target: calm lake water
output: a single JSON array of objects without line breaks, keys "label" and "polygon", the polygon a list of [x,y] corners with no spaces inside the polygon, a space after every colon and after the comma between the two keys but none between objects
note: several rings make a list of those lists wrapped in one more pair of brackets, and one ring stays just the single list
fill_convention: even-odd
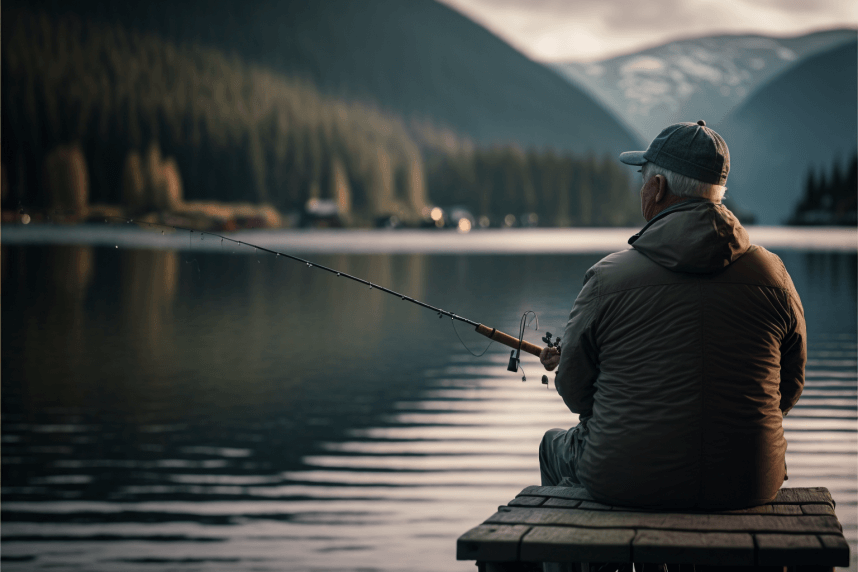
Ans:
[{"label": "calm lake water", "polygon": [[[482,358],[472,357],[458,341],[450,320],[377,291],[246,247],[164,249],[132,249],[136,235],[117,231],[86,246],[11,243],[4,229],[2,257],[2,553],[3,570],[404,570],[474,570],[472,562],[455,562],[455,539],[539,478],[537,446],[546,428],[574,426],[578,419],[539,380],[543,372],[532,355],[523,359],[528,381],[506,371],[507,349],[494,344]],[[810,333],[806,389],[795,411],[786,420],[790,487],[825,486],[831,490],[855,560],[858,445],[856,441],[856,250],[827,251],[774,250],[784,259],[804,303]],[[537,344],[545,330],[560,334],[586,269],[610,251],[625,248],[622,241],[601,253],[531,254],[312,254],[313,259],[513,334],[524,311],[538,312],[540,329],[525,336]],[[487,341],[459,322],[458,335],[477,354]],[[395,246],[398,235],[384,235]]]}]

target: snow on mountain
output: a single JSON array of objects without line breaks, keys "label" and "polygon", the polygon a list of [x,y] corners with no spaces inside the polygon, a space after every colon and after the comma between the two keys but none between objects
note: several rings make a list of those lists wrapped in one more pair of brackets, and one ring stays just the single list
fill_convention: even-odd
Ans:
[{"label": "snow on mountain", "polygon": [[647,141],[656,136],[664,126],[677,122],[703,119],[714,125],[757,88],[798,61],[854,39],[856,30],[838,29],[792,38],[777,38],[755,35],[725,35],[682,40],[598,62],[552,64],[555,70],[602,101]]}]

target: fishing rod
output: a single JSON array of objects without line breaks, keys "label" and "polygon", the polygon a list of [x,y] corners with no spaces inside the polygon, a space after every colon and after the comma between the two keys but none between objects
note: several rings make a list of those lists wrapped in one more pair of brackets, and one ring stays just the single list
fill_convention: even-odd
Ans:
[{"label": "fishing rod", "polygon": [[[325,271],[339,277],[346,278],[399,298],[403,301],[409,302],[437,313],[439,318],[449,317],[452,322],[459,321],[474,327],[476,332],[492,340],[512,349],[507,371],[518,372],[521,350],[539,358],[543,348],[523,339],[527,315],[532,314],[536,317],[535,313],[528,311],[522,316],[518,338],[493,328],[440,308],[364,279],[287,253],[281,252],[212,232],[196,230],[180,226],[147,221],[135,221],[134,219],[116,216],[108,216],[104,220],[114,219],[130,224],[154,226],[171,229],[175,231],[186,231],[190,233],[189,238],[195,231],[202,236],[209,235],[235,244],[248,246],[273,255],[305,264],[309,268],[314,268]],[[550,331],[541,339],[551,348],[560,349],[560,338],[553,339]],[[547,377],[543,376],[542,382],[547,385]],[[522,381],[527,381],[523,375]],[[459,338],[460,342],[465,343]]]}]

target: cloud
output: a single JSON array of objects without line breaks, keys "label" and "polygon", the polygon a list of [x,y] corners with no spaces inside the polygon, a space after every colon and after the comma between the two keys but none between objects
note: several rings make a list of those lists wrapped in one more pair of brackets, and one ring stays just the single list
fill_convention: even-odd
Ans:
[{"label": "cloud", "polygon": [[858,15],[858,5],[850,1],[846,2],[839,0],[755,0],[748,3],[760,6],[766,6],[795,15],[821,13],[819,12],[848,15],[851,11],[851,20],[854,21]]},{"label": "cloud", "polygon": [[848,0],[662,0],[655,3],[631,0],[440,0],[489,29],[534,59],[551,61],[603,59],[681,38],[724,33],[755,33],[773,35],[794,35],[825,28],[848,26],[858,26],[858,3]]}]

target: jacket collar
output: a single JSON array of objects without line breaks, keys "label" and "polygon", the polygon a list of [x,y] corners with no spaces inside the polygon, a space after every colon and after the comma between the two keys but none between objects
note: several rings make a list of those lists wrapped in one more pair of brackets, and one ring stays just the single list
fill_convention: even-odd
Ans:
[{"label": "jacket collar", "polygon": [[660,212],[649,221],[646,224],[640,231],[629,238],[628,244],[633,245],[643,234],[648,228],[658,221],[673,213],[688,210],[696,206],[701,203],[710,202],[705,199],[695,198],[691,198],[687,200],[673,205]]}]

